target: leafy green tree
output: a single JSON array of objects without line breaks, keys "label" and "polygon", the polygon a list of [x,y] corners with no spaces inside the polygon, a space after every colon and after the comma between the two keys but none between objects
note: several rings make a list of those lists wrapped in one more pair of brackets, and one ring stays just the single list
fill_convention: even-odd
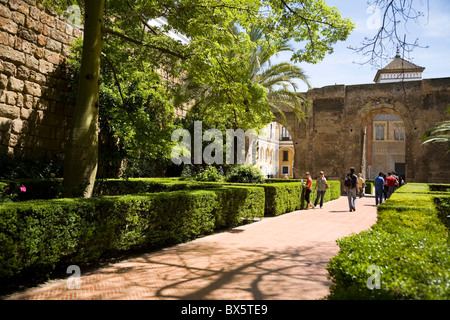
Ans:
[{"label": "leafy green tree", "polygon": [[[171,132],[175,129],[174,120],[174,107],[170,100],[169,88],[172,82],[163,79],[162,75],[143,62],[137,63],[138,57],[131,57],[126,54],[126,48],[117,51],[117,46],[112,47],[106,42],[102,51],[101,81],[99,95],[99,104],[103,107],[99,108],[99,124],[100,128],[99,139],[99,163],[100,177],[113,177],[119,175],[127,177],[134,176],[151,176],[164,169],[170,159],[170,150],[173,145],[171,138]],[[73,74],[71,86],[76,90],[79,76],[78,72],[81,60],[82,43],[80,41],[72,47],[73,55],[67,62]],[[76,96],[71,93],[71,100],[75,100]]]},{"label": "leafy green tree", "polygon": [[[294,64],[287,62],[272,64],[270,60],[273,56],[286,51],[293,52],[292,47],[285,42],[279,43],[275,46],[269,47],[259,44],[265,39],[261,28],[253,27],[248,32],[249,39],[255,44],[255,48],[245,58],[248,62],[245,77],[251,81],[256,89],[264,90],[259,97],[262,100],[254,101],[258,106],[248,106],[252,103],[248,100],[244,101],[246,108],[242,108],[241,104],[232,103],[235,95],[231,95],[225,90],[214,90],[212,84],[204,84],[196,83],[188,73],[183,79],[177,104],[190,103],[192,112],[197,113],[209,127],[216,127],[228,123],[228,127],[248,129],[253,128],[261,128],[273,119],[273,113],[279,113],[285,121],[286,111],[294,112],[299,120],[303,120],[306,108],[308,104],[303,94],[297,91],[298,87],[296,81],[301,81],[309,85],[307,78],[302,69]],[[237,37],[240,31],[235,27],[234,31]]]},{"label": "leafy green tree", "polygon": [[[331,53],[333,44],[346,39],[353,27],[351,21],[342,18],[336,8],[330,8],[321,0],[226,0],[98,0],[94,1],[56,0],[40,0],[45,4],[63,12],[70,5],[78,3],[82,9],[84,37],[77,98],[73,116],[71,133],[65,152],[64,188],[68,194],[81,187],[86,197],[91,197],[98,164],[98,138],[99,88],[100,72],[103,43],[107,43],[125,51],[131,57],[145,57],[145,62],[155,66],[162,66],[177,78],[181,70],[192,74],[196,83],[213,83],[213,90],[223,90],[240,109],[250,116],[242,115],[251,123],[250,115],[257,116],[264,105],[264,89],[247,78],[245,73],[247,62],[243,57],[255,47],[245,32],[236,37],[231,28],[235,23],[245,30],[254,25],[260,26],[266,36],[265,46],[275,45],[288,39],[304,43],[302,47],[293,54],[293,60],[315,63],[323,59],[326,53]],[[182,33],[191,41],[185,45],[169,36],[170,30]],[[160,28],[149,25],[148,20],[162,16],[167,19],[168,24]],[[257,109],[254,113],[246,112],[246,107]],[[126,40],[128,46],[122,46]]]}]

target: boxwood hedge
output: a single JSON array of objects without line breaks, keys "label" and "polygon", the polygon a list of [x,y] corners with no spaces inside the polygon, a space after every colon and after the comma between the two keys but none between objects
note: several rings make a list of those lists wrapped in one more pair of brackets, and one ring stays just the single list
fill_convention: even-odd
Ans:
[{"label": "boxwood hedge", "polygon": [[[208,234],[218,229],[234,227],[241,224],[246,220],[282,214],[304,208],[304,188],[298,183],[239,184],[203,182],[166,178],[98,180],[95,188],[94,197],[87,199],[78,198],[68,199],[51,199],[62,196],[62,179],[0,181],[0,186],[19,187],[24,184],[28,190],[17,197],[20,202],[1,203],[0,212],[0,286],[13,283],[32,274],[33,278],[46,277],[59,265],[80,264],[94,264],[106,257],[113,257],[127,252],[150,249],[191,240],[203,234]],[[325,202],[340,197],[340,181],[329,181],[331,188],[326,192]],[[315,192],[311,199],[315,200]]]},{"label": "boxwood hedge", "polygon": [[[329,299],[441,299],[446,300],[450,298],[450,248],[448,244],[448,230],[443,223],[442,216],[449,213],[445,203],[450,200],[450,194],[430,192],[430,186],[423,184],[407,184],[394,193],[388,201],[378,207],[378,219],[376,224],[369,230],[337,240],[341,251],[330,262],[327,268],[331,282]],[[375,266],[379,268],[381,285],[381,289],[370,289],[369,282],[373,280],[373,274],[369,266]],[[441,204],[441,208],[436,207],[436,198]]]},{"label": "boxwood hedge", "polygon": [[0,208],[0,281],[2,285],[10,284],[32,272],[34,278],[44,277],[51,273],[57,263],[80,264],[94,263],[103,257],[116,255],[117,253],[144,249],[149,249],[191,240],[203,234],[208,234],[218,229],[239,225],[244,218],[250,220],[264,215],[264,192],[261,188],[247,187],[229,187],[207,190],[191,190],[118,196],[105,196],[86,199],[79,198],[71,199],[37,200],[3,204]]}]

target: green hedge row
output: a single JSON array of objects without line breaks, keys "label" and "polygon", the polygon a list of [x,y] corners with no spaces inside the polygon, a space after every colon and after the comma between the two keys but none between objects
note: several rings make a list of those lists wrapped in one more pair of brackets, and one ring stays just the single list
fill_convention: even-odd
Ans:
[{"label": "green hedge row", "polygon": [[[134,179],[118,179],[98,180],[95,185],[94,190],[94,197],[132,194],[162,192],[168,192],[184,190],[205,190],[227,186],[249,186],[249,184],[238,184],[214,182],[200,182],[186,179],[168,178],[138,178]],[[250,184],[255,187],[264,188],[266,200],[266,205],[265,216],[275,216],[294,211],[304,209],[306,204],[304,200],[304,190],[301,186],[300,180],[266,179],[272,181],[270,183],[260,184]],[[23,183],[27,188],[27,192],[19,192],[18,199],[20,201],[42,199],[49,199],[61,197],[62,192],[62,179],[55,179],[53,180],[36,180],[2,181],[0,184],[11,186],[11,188],[18,189]],[[341,186],[339,181],[328,181],[330,187],[325,194],[324,203],[339,198],[341,191]],[[314,202],[317,194],[313,191],[310,198]],[[315,181],[313,181],[313,189],[314,191]]]},{"label": "green hedge row", "polygon": [[[388,201],[378,207],[378,219],[376,224],[369,230],[338,240],[340,251],[330,262],[327,268],[332,282],[328,299],[408,299],[412,300],[427,299],[450,299],[450,248],[448,244],[448,230],[445,226],[443,217],[449,214],[450,202],[450,194],[442,192],[438,194],[430,192],[430,186],[423,184],[415,184],[409,183],[395,192]],[[380,290],[372,287],[378,275],[381,286]],[[380,272],[377,276],[370,266],[376,266]]]},{"label": "green hedge row", "polygon": [[162,193],[116,196],[106,196],[87,199],[73,199],[39,200],[3,204],[0,208],[0,282],[3,286],[31,273],[35,279],[40,275],[44,277],[50,273],[58,263],[73,264],[83,264],[92,263],[108,255],[127,251],[153,248],[188,241],[221,228],[238,226],[245,219],[253,219],[264,215],[264,192],[261,188],[247,187],[228,187],[208,190],[190,190]]},{"label": "green hedge row", "polygon": [[[291,182],[280,183],[276,182],[261,184],[253,184],[253,186],[263,188],[265,193],[265,216],[277,216],[298,210],[302,210],[307,206],[304,198],[305,194],[305,189],[299,181],[295,183]],[[327,181],[330,187],[325,194],[324,199],[324,203],[339,198],[341,194],[341,185],[339,181]],[[314,190],[315,185],[315,181],[313,181],[312,188],[313,192],[311,194],[311,202],[314,203],[317,194]],[[246,185],[244,184],[232,184],[235,185]]]}]

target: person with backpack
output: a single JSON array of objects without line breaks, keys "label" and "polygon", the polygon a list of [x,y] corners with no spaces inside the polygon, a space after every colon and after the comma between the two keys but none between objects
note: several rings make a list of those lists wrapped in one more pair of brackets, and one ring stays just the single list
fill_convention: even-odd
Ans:
[{"label": "person with backpack", "polygon": [[355,173],[354,167],[350,167],[350,173],[347,174],[344,180],[344,189],[347,193],[348,200],[349,206],[349,212],[356,211],[356,203],[357,191],[359,187],[358,178],[355,174],[354,171]]}]

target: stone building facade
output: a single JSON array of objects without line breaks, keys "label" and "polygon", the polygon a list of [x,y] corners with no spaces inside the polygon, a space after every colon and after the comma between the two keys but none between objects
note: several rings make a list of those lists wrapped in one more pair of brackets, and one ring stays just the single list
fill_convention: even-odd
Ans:
[{"label": "stone building facade", "polygon": [[70,119],[74,108],[65,101],[64,92],[68,92],[69,88],[64,65],[65,59],[70,55],[70,45],[82,34],[81,30],[67,23],[64,17],[58,15],[55,11],[46,9],[34,0],[0,0],[0,154],[8,154],[27,157],[57,157],[62,156],[70,125]]},{"label": "stone building facade", "polygon": [[[309,90],[306,95],[313,105],[306,121],[302,123],[296,121],[293,114],[287,114],[287,128],[292,135],[295,148],[295,159],[294,176],[301,179],[307,170],[315,175],[322,170],[328,178],[341,180],[351,166],[368,177],[368,130],[374,117],[382,115],[396,116],[404,126],[404,161],[406,182],[450,182],[450,155],[446,155],[447,145],[437,144],[421,145],[423,133],[440,121],[450,120],[446,110],[450,103],[450,77],[415,81],[409,81],[355,85],[337,85]],[[387,169],[387,171],[395,170],[394,166]]]}]

